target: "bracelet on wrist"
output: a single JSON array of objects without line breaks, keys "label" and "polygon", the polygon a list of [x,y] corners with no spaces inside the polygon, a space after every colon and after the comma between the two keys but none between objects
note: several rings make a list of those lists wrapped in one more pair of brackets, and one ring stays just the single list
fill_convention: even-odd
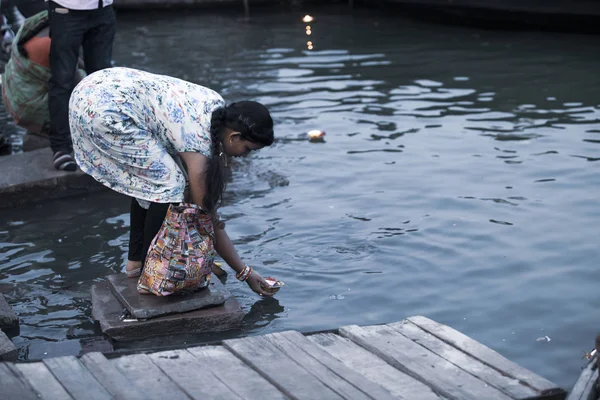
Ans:
[{"label": "bracelet on wrist", "polygon": [[241,271],[236,274],[236,278],[240,281],[246,281],[251,274],[252,272],[252,268],[246,265],[245,266]]},{"label": "bracelet on wrist", "polygon": [[236,279],[241,280],[242,280],[241,277],[245,274],[247,273],[247,269],[249,268],[246,264],[243,269],[236,273]]}]

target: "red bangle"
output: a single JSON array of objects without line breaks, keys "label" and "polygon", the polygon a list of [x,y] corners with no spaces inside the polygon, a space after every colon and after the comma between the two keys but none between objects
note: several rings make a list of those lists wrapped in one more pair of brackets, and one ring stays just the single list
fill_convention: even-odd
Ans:
[{"label": "red bangle", "polygon": [[244,269],[238,273],[236,274],[236,278],[241,281],[245,281],[250,275],[252,272],[252,268],[245,265]]}]

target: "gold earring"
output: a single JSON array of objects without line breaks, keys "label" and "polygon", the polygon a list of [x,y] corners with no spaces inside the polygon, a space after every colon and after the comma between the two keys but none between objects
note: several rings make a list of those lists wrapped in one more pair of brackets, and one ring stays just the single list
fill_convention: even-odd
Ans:
[{"label": "gold earring", "polygon": [[224,153],[223,148],[223,144],[221,142],[220,146],[220,149],[219,156],[222,160],[225,167],[227,167],[227,155]]}]

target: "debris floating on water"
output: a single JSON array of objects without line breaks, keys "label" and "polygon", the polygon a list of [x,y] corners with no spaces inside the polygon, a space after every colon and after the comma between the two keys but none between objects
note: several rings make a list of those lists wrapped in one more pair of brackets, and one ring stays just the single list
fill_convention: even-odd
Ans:
[{"label": "debris floating on water", "polygon": [[539,342],[543,341],[550,342],[551,340],[551,338],[546,335],[546,336],[539,337],[535,340]]},{"label": "debris floating on water", "polygon": [[317,142],[322,141],[324,140],[325,132],[320,130],[312,130],[307,133],[307,135],[308,137],[311,142]]}]

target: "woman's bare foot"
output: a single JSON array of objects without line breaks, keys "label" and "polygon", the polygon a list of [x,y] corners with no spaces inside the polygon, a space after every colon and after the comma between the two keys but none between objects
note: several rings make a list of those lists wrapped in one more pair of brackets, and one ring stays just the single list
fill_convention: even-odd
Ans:
[{"label": "woman's bare foot", "polygon": [[127,262],[126,269],[126,273],[129,278],[136,278],[140,276],[141,270],[141,265],[142,267],[141,261],[134,261],[128,260]]}]

